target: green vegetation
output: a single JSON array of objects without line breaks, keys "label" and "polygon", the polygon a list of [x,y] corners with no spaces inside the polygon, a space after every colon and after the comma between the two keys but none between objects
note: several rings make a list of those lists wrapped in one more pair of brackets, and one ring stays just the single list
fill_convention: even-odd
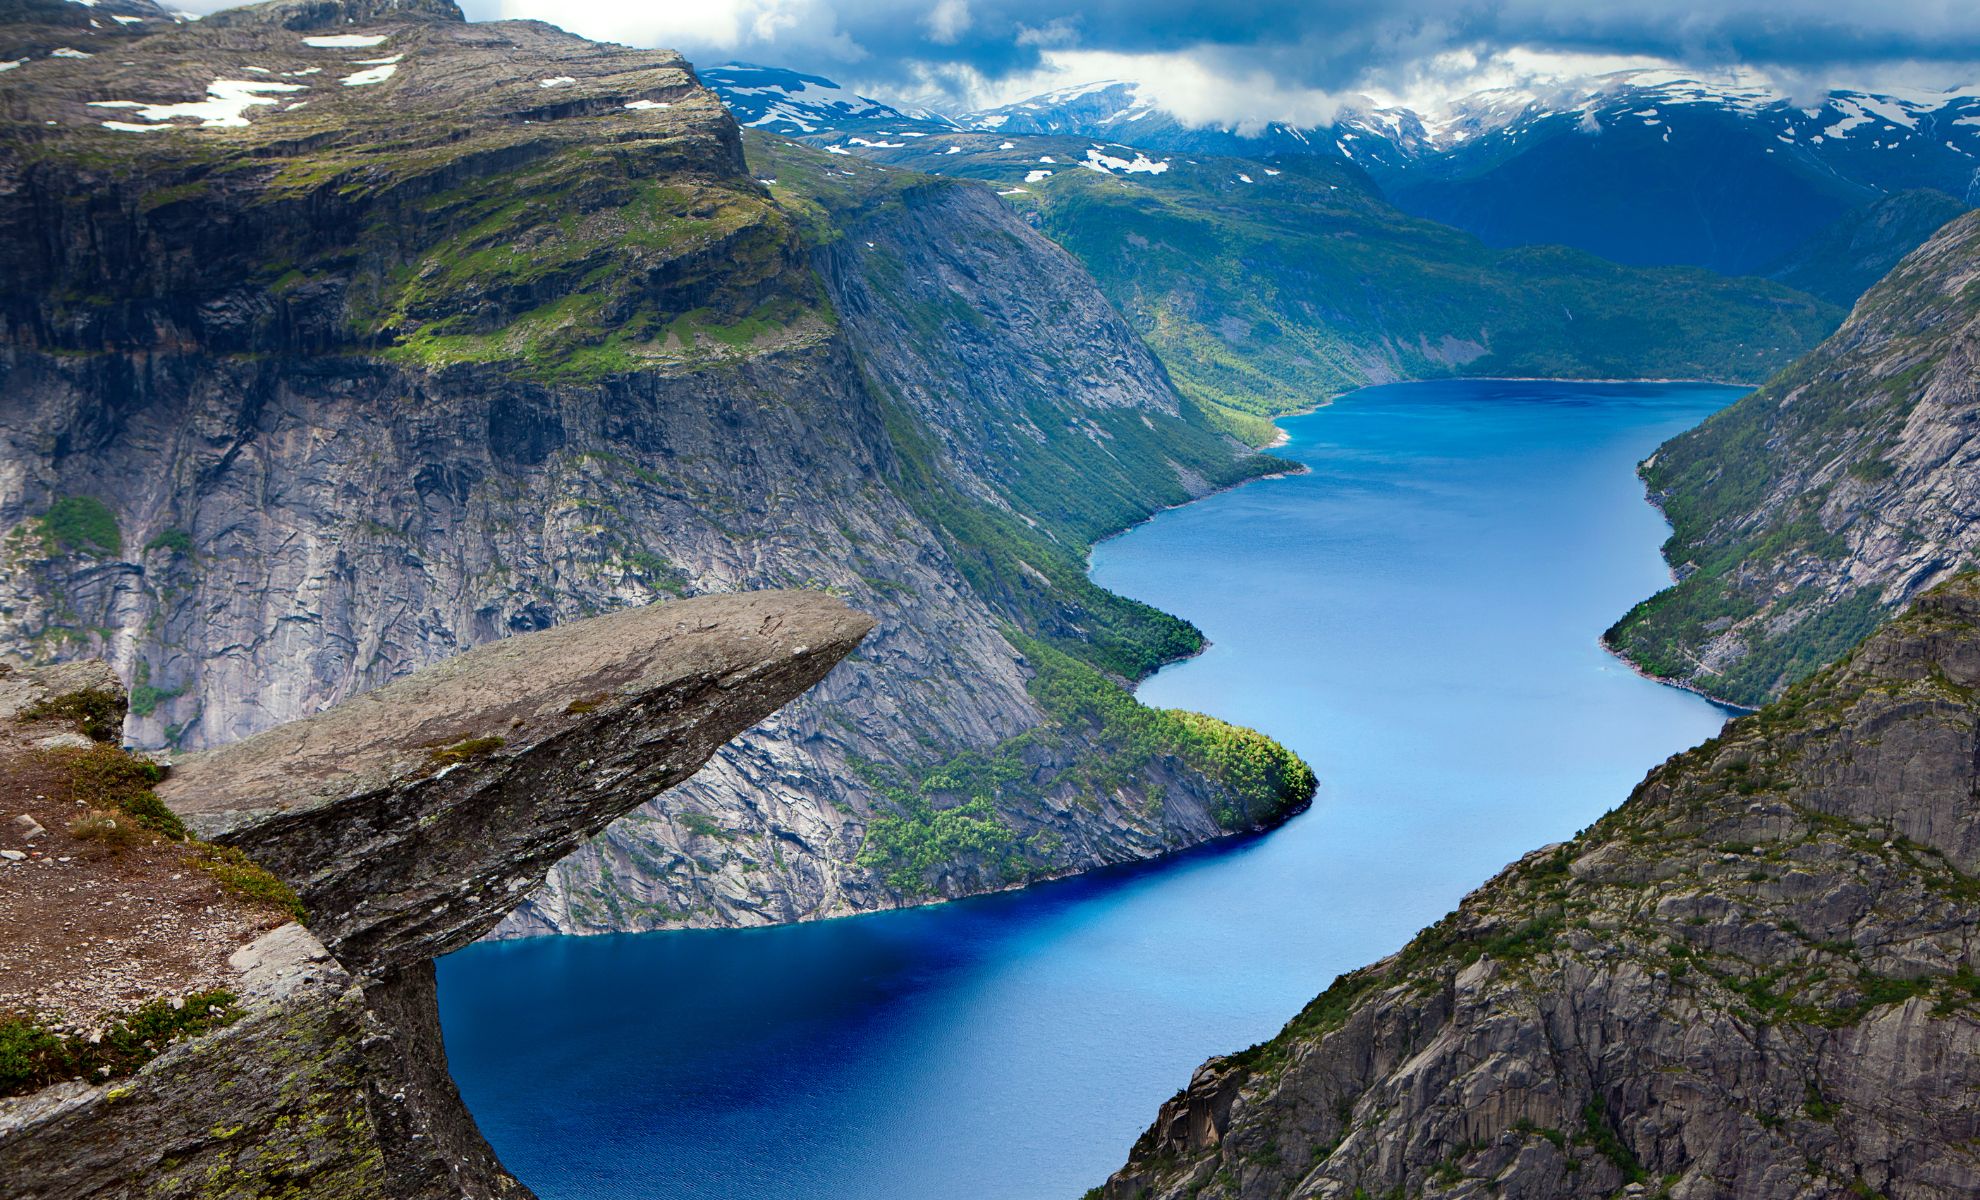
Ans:
[{"label": "green vegetation", "polygon": [[185,529],[169,528],[160,532],[147,541],[144,547],[145,552],[164,551],[191,557],[195,551],[191,536]]},{"label": "green vegetation", "polygon": [[122,536],[115,514],[100,500],[88,496],[58,497],[41,520],[43,533],[63,552],[83,553],[101,557],[114,557],[122,551]]},{"label": "green vegetation", "polygon": [[271,873],[251,861],[240,849],[195,840],[179,818],[151,789],[163,776],[159,767],[113,746],[62,748],[37,752],[62,774],[67,798],[83,809],[83,815],[69,828],[73,834],[115,853],[156,838],[187,845],[192,853],[189,864],[213,877],[224,890],[241,899],[304,920],[306,910],[293,890]]},{"label": "green vegetation", "polygon": [[[1886,616],[1879,583],[1855,584],[1840,569],[1852,550],[1846,536],[1855,514],[1891,506],[1908,485],[1887,455],[1960,331],[1980,316],[1980,290],[1949,295],[1933,262],[1909,259],[1861,300],[1849,337],[1837,339],[1771,379],[1765,387],[1659,448],[1641,472],[1673,525],[1664,555],[1681,569],[1682,581],[1635,606],[1605,634],[1610,645],[1654,674],[1683,680],[1735,703],[1756,707],[1842,653]],[[1966,262],[1980,239],[1980,223],[1971,221],[1947,231],[1966,240],[1951,259]],[[1809,578],[1811,566],[1827,570],[1830,582],[1781,592],[1782,580]],[[1737,626],[1729,646],[1717,646],[1716,671],[1703,668],[1706,650]]]},{"label": "green vegetation", "polygon": [[129,693],[129,710],[139,717],[150,717],[159,705],[184,693],[185,688],[181,687],[166,689],[151,684],[150,665],[147,660],[139,659],[135,672],[135,679]]},{"label": "green vegetation", "polygon": [[1843,306],[1850,306],[1908,253],[1950,221],[1967,211],[1969,206],[1937,189],[1919,188],[1883,196],[1849,213],[1765,272],[1772,279]]},{"label": "green vegetation", "polygon": [[1005,859],[1014,847],[1014,835],[986,798],[979,797],[947,809],[935,809],[924,797],[900,795],[898,814],[873,818],[868,824],[865,839],[855,860],[856,865],[876,871],[891,889],[906,896],[928,895],[930,882],[936,874],[955,864]]},{"label": "green vegetation", "polygon": [[194,864],[216,880],[225,890],[238,897],[285,913],[298,921],[306,921],[308,914],[300,899],[290,887],[264,868],[255,863],[239,848],[209,843],[197,843]]},{"label": "green vegetation", "polygon": [[191,994],[177,1001],[157,997],[127,1015],[109,1019],[97,1037],[78,1032],[56,1032],[28,1016],[0,1014],[0,1096],[25,1094],[67,1079],[84,1079],[93,1083],[134,1073],[178,1041],[231,1023],[241,1015],[235,995],[222,989]]},{"label": "green vegetation", "polygon": [[909,897],[930,894],[936,874],[957,867],[989,870],[1010,881],[1056,871],[1050,847],[1021,841],[998,813],[997,802],[1019,795],[1115,796],[1169,762],[1209,779],[1227,797],[1215,813],[1220,826],[1231,833],[1268,827],[1309,802],[1317,786],[1311,770],[1297,756],[1263,735],[1200,714],[1146,707],[1104,672],[1042,641],[1006,631],[1034,668],[1027,687],[1051,721],[985,751],[960,754],[913,776],[889,776],[867,765],[868,779],[896,810],[871,822],[857,862],[880,873],[891,888]]},{"label": "green vegetation", "polygon": [[181,821],[151,789],[162,777],[162,771],[154,764],[111,746],[97,746],[89,748],[61,748],[38,752],[64,775],[69,798],[89,810],[122,813],[148,831],[173,841],[187,841],[191,837]]},{"label": "green vegetation", "polygon": [[429,765],[442,768],[466,762],[489,755],[506,744],[505,739],[499,736],[482,736],[466,738],[450,744],[431,748],[429,755]]},{"label": "green vegetation", "polygon": [[121,694],[107,689],[84,689],[47,698],[25,708],[16,715],[16,722],[25,723],[48,719],[65,719],[74,721],[81,732],[96,742],[115,742],[120,736],[127,703]]},{"label": "green vegetation", "polygon": [[[1779,285],[1685,268],[1627,268],[1560,246],[1495,250],[1454,229],[1406,216],[1384,202],[1357,171],[1343,164],[1300,159],[1276,163],[1281,173],[1258,187],[1232,181],[1244,163],[1201,160],[1201,167],[1178,167],[1155,182],[1130,181],[1087,171],[1063,171],[1017,200],[1036,209],[1043,230],[1076,254],[1163,360],[1180,388],[1209,411],[1270,415],[1302,410],[1340,391],[1392,374],[1407,378],[1470,376],[1759,379],[1816,343],[1842,318],[1837,307]],[[1235,426],[1257,442],[1264,431],[1255,424]]]},{"label": "green vegetation", "polygon": [[516,167],[498,182],[482,178],[420,201],[411,219],[421,243],[398,251],[406,264],[372,283],[358,298],[358,336],[382,341],[386,358],[433,369],[466,363],[493,364],[541,380],[584,382],[664,363],[714,361],[735,357],[787,332],[830,325],[821,290],[798,256],[797,232],[777,208],[746,184],[713,182],[648,170],[638,156],[613,146],[576,145]]}]

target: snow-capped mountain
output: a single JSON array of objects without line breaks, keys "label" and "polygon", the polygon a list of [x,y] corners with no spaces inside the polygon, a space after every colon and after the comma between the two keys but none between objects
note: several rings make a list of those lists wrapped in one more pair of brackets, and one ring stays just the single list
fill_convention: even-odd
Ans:
[{"label": "snow-capped mountain", "polygon": [[905,111],[856,93],[828,79],[788,70],[735,62],[699,71],[703,82],[718,93],[742,125],[794,137],[830,132],[848,127],[864,127],[872,123],[947,124],[946,119],[925,110]]},{"label": "snow-capped mountain", "polygon": [[1366,169],[1403,209],[1467,229],[1498,245],[1562,241],[1629,264],[1698,264],[1733,274],[1761,271],[1820,231],[1882,197],[1924,187],[1969,205],[1980,204],[1980,88],[1900,94],[1837,90],[1811,103],[1751,82],[1709,80],[1678,72],[1641,70],[1611,74],[1544,89],[1500,89],[1472,94],[1425,113],[1366,101],[1351,105],[1329,126],[1191,127],[1159,107],[1133,82],[1109,81],[1063,89],[957,119],[969,128],[1105,138],[1157,150],[1267,157],[1299,153],[1338,155]]},{"label": "snow-capped mountain", "polygon": [[[1259,157],[1280,153],[1303,154],[1335,154],[1332,130],[1275,123],[1241,131],[1236,125],[1191,125],[1145,96],[1140,85],[1132,81],[1107,80],[1058,89],[1006,105],[959,115],[956,120],[963,128],[1017,135],[1054,135],[1103,139],[1162,151]],[[1385,132],[1384,145],[1413,145],[1423,134],[1414,114],[1402,109],[1375,110],[1371,102],[1369,122]]]}]

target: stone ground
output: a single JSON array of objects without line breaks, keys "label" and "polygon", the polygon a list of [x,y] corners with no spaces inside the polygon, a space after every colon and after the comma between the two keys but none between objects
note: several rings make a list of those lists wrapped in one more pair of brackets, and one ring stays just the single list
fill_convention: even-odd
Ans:
[{"label": "stone ground", "polygon": [[[231,986],[239,974],[227,966],[229,954],[287,918],[273,910],[231,897],[210,875],[192,865],[189,847],[146,834],[138,843],[119,848],[73,835],[71,825],[91,811],[70,793],[67,777],[55,746],[88,744],[63,718],[27,723],[0,717],[0,1012],[25,1012],[50,1022],[90,1029],[106,1015],[125,1013],[150,999]],[[43,832],[18,821],[28,816]]]}]

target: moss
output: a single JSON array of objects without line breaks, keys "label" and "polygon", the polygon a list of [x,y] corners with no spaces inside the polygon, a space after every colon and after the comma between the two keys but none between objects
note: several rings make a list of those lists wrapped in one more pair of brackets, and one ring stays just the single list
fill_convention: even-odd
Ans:
[{"label": "moss", "polygon": [[49,719],[65,719],[74,721],[81,732],[96,742],[115,742],[120,736],[127,705],[125,698],[118,692],[108,689],[82,689],[77,691],[50,697],[27,707],[17,714],[16,721],[23,723]]},{"label": "moss", "polygon": [[269,871],[255,863],[237,847],[199,842],[194,862],[197,867],[215,879],[224,890],[241,899],[280,911],[299,921],[307,921],[308,913],[301,900],[292,889]]},{"label": "moss", "polygon": [[491,754],[506,744],[505,739],[498,736],[469,737],[448,745],[432,749],[429,755],[429,761],[433,766],[444,767],[462,763]]},{"label": "moss", "polygon": [[231,1023],[241,1015],[234,994],[223,989],[189,994],[176,1006],[167,998],[157,998],[127,1014],[108,1019],[95,1041],[80,1033],[59,1033],[24,1015],[0,1016],[0,1095],[18,1095],[69,1079],[96,1081],[130,1075],[178,1041]]},{"label": "moss", "polygon": [[168,528],[156,534],[145,543],[144,549],[146,553],[161,551],[192,557],[194,551],[194,546],[191,536],[187,531],[177,528]]},{"label": "moss", "polygon": [[41,751],[64,775],[69,798],[87,809],[124,813],[151,832],[174,841],[188,841],[190,835],[179,819],[151,789],[163,777],[159,767],[111,746],[98,746],[87,749],[65,748]]},{"label": "moss", "polygon": [[122,536],[115,514],[100,500],[87,496],[57,498],[42,519],[42,532],[64,551],[114,557],[122,551]]}]

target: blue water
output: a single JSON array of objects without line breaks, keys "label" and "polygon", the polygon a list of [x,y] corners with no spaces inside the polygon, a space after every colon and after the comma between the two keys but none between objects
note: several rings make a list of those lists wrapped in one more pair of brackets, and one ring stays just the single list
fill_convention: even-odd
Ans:
[{"label": "blue water", "polygon": [[1199,709],[1270,732],[1313,762],[1324,786],[1313,809],[1271,835],[1157,864],[951,905],[778,929],[537,940],[471,947],[439,964],[446,1045],[463,1094],[502,1159],[545,1198],[786,1198],[1029,1200],[1075,1197],[1121,1163],[1131,1142],[1202,1058],[1266,1038],[1337,974],[1391,951],[1513,857],[1574,832],[1620,800],[1650,765],[1715,733],[1723,714],[1694,696],[1641,680],[1599,648],[1599,631],[1667,579],[1656,552],[1666,527],[1644,500],[1631,467],[1653,447],[1739,395],[1722,387],[1458,382],[1370,388],[1284,425],[1309,474],[1260,482],[1169,512],[1094,551],[1099,582],[1197,621],[1214,645],[1143,686],[1146,701]]}]

